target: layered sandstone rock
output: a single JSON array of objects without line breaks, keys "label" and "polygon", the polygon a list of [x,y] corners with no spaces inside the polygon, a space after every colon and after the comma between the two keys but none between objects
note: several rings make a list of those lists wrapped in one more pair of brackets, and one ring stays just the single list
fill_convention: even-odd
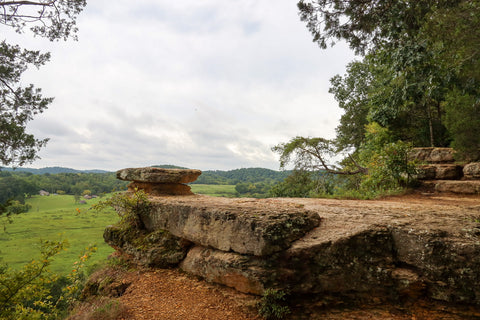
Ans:
[{"label": "layered sandstone rock", "polygon": [[[268,288],[287,290],[295,294],[324,296],[329,295],[363,299],[378,297],[391,299],[416,298],[424,296],[444,301],[480,305],[480,232],[478,203],[473,201],[471,205],[432,205],[427,207],[408,202],[380,202],[307,199],[235,199],[200,196],[159,196],[155,193],[149,195],[149,211],[139,213],[137,226],[109,226],[103,235],[107,243],[142,266],[163,268],[177,266],[186,272],[246,293],[261,294]],[[128,169],[119,173],[121,177],[131,179],[136,183],[169,184],[172,180],[157,177],[158,170],[142,169]],[[471,192],[463,189],[467,184],[476,193],[480,193],[480,181],[441,180],[435,182],[438,189],[448,184],[448,192]],[[447,165],[456,172],[458,167]],[[191,181],[177,178],[173,181]]]},{"label": "layered sandstone rock", "polygon": [[417,175],[417,179],[422,180],[457,180],[463,178],[463,168],[461,165],[453,164],[430,164],[426,165],[421,165],[417,167],[418,174]]},{"label": "layered sandstone rock", "polygon": [[454,162],[454,149],[450,148],[426,147],[424,148],[414,148],[409,155],[410,159],[420,161],[418,162],[435,163],[450,163]]},{"label": "layered sandstone rock", "polygon": [[136,189],[143,190],[150,195],[192,195],[191,188],[187,184],[195,181],[201,173],[201,170],[185,169],[167,169],[152,167],[146,167],[142,168],[128,168],[117,171],[117,178],[121,180],[132,181],[128,187],[131,192]]},{"label": "layered sandstone rock", "polygon": [[197,197],[195,201],[182,201],[167,198],[157,199],[151,203],[151,210],[149,214],[141,217],[146,229],[150,231],[162,229],[167,230],[176,236],[204,246],[212,247],[224,251],[232,251],[243,254],[262,256],[281,251],[289,247],[293,241],[297,240],[319,225],[321,218],[315,213],[298,207],[256,206],[259,202],[254,200],[230,199],[226,205],[212,207],[202,204],[202,197]]}]

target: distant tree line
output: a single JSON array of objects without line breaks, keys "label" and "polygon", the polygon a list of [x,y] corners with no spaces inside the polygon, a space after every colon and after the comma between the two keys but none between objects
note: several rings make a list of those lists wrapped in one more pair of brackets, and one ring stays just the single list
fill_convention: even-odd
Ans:
[{"label": "distant tree line", "polygon": [[38,194],[39,190],[44,190],[50,193],[55,193],[77,195],[83,194],[85,190],[89,190],[93,194],[99,194],[111,192],[114,190],[125,190],[127,182],[116,179],[115,173],[66,173],[52,174],[48,173],[42,174],[33,174],[29,172],[16,172],[0,171],[0,204],[6,203],[9,200],[15,200],[24,203],[27,196]]},{"label": "distant tree line", "polygon": [[204,171],[194,183],[195,184],[213,184],[236,185],[240,183],[251,183],[249,184],[260,183],[273,184],[284,180],[290,173],[289,171],[278,171],[262,168],[242,168],[227,171],[216,170]]}]

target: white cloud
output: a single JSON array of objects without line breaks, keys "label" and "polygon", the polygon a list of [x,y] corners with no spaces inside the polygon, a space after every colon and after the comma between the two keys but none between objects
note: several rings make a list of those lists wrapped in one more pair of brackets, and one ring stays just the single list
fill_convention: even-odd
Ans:
[{"label": "white cloud", "polygon": [[58,165],[79,168],[115,169],[167,163],[203,169],[230,169],[242,167],[260,167],[278,168],[278,163],[270,147],[297,135],[333,137],[341,111],[328,91],[329,79],[337,73],[343,73],[345,65],[354,57],[344,46],[322,51],[313,44],[306,28],[299,20],[295,3],[290,1],[244,0],[164,1],[140,0],[135,2],[120,0],[113,5],[108,1],[89,1],[79,20],[79,41],[51,43],[41,39],[7,33],[7,40],[18,40],[26,47],[52,51],[52,61],[39,70],[29,70],[24,80],[43,88],[46,96],[55,96],[55,101],[45,113],[37,117],[30,125],[31,131],[40,137],[50,137],[51,141],[41,153],[42,159],[34,163],[35,167]]}]

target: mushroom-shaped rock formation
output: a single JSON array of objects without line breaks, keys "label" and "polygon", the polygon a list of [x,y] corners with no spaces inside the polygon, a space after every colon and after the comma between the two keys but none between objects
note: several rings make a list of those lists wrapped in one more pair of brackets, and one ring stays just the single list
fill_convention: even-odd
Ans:
[{"label": "mushroom-shaped rock formation", "polygon": [[129,190],[132,191],[136,189],[143,190],[148,194],[153,195],[192,195],[191,188],[186,183],[194,182],[201,173],[201,171],[192,169],[168,169],[152,167],[145,167],[141,168],[128,168],[117,171],[117,178],[121,180],[132,181],[128,186]]}]

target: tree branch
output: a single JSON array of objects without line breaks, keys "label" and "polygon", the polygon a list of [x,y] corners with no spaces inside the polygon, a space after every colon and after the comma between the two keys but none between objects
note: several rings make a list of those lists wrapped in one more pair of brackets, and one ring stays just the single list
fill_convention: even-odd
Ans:
[{"label": "tree branch", "polygon": [[30,1],[24,0],[26,1],[14,1],[4,2],[0,3],[0,6],[4,7],[9,6],[32,5],[41,6],[49,6],[53,4],[59,0],[54,0],[47,2]]}]

